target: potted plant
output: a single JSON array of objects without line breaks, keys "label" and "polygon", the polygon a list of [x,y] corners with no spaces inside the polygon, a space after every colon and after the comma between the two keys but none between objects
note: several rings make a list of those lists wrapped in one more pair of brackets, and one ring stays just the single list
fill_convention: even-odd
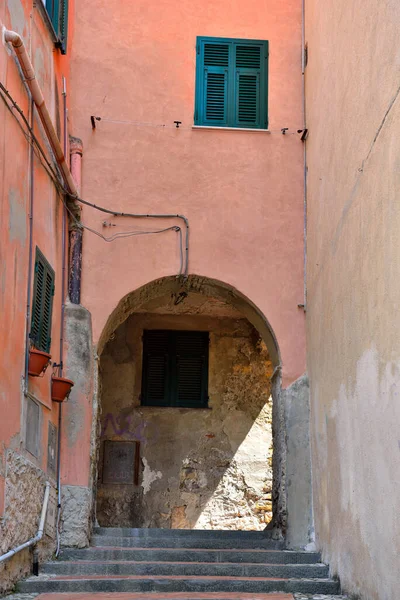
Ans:
[{"label": "potted plant", "polygon": [[[72,380],[62,377],[60,375],[61,364],[54,363],[53,366],[54,370],[53,370],[51,386],[51,396],[53,401],[61,403],[67,398],[74,384]],[[55,374],[58,367],[58,375]]]},{"label": "potted plant", "polygon": [[37,349],[32,346],[29,351],[28,374],[33,377],[37,377],[44,373],[51,359],[51,355],[43,351]]}]

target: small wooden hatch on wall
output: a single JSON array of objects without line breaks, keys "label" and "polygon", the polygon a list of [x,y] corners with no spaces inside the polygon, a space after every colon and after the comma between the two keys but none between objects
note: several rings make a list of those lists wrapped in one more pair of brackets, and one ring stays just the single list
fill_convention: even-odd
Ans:
[{"label": "small wooden hatch on wall", "polygon": [[117,441],[105,440],[103,446],[102,483],[116,485],[139,485],[140,454],[140,441]]}]

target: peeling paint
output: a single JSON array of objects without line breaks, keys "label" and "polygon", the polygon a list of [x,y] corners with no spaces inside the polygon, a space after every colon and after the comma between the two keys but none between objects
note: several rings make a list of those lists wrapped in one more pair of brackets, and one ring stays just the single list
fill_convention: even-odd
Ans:
[{"label": "peeling paint", "polygon": [[13,188],[10,188],[8,197],[9,203],[9,237],[10,241],[18,241],[23,245],[25,245],[27,236],[27,214],[24,202],[21,196],[17,190]]},{"label": "peeling paint", "polygon": [[147,460],[143,457],[142,459],[144,467],[142,479],[142,485],[144,493],[145,494],[149,492],[152,484],[155,481],[162,478],[162,474],[161,471],[152,471]]},{"label": "peeling paint", "polygon": [[11,28],[15,31],[21,34],[25,34],[25,22],[26,22],[24,9],[21,0],[7,0],[7,6],[10,16]]}]

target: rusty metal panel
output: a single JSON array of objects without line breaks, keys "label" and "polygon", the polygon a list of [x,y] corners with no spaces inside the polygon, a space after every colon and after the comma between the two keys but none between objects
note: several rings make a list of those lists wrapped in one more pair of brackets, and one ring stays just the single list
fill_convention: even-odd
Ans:
[{"label": "rusty metal panel", "polygon": [[56,472],[57,448],[57,427],[53,423],[49,422],[48,425],[48,437],[47,460],[47,470],[51,475],[55,476]]},{"label": "rusty metal panel", "polygon": [[115,441],[106,440],[104,443],[103,464],[103,473],[102,482],[106,484],[117,484],[134,485],[135,455],[135,442]]},{"label": "rusty metal panel", "polygon": [[49,500],[47,511],[47,514],[45,526],[45,534],[54,539],[56,535],[56,528],[57,506],[57,492],[55,488],[51,486]]}]

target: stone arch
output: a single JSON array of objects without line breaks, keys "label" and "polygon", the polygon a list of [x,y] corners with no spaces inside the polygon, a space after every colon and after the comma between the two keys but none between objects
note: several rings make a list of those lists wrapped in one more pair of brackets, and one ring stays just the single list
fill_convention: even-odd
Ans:
[{"label": "stone arch", "polygon": [[197,275],[189,275],[186,279],[169,276],[152,281],[126,295],[118,304],[109,317],[98,341],[97,352],[100,359],[109,340],[112,339],[119,327],[133,314],[139,312],[151,312],[157,309],[160,305],[172,307],[180,303],[184,303],[189,294],[212,299],[217,303],[229,305],[246,319],[258,332],[268,349],[269,355],[273,368],[273,373],[271,378],[272,386],[273,412],[272,416],[273,454],[273,484],[272,493],[273,519],[270,525],[274,532],[274,537],[278,538],[285,535],[286,524],[285,467],[285,448],[284,411],[281,400],[281,362],[279,346],[272,328],[264,314],[249,298],[228,284],[217,280]]},{"label": "stone arch", "polygon": [[140,308],[146,307],[149,311],[159,303],[163,297],[178,296],[183,293],[194,293],[209,297],[213,297],[221,301],[232,305],[247,318],[252,325],[257,329],[267,345],[274,368],[279,369],[281,365],[280,350],[273,330],[267,319],[254,303],[243,294],[230,285],[215,279],[194,275],[189,275],[186,280],[173,276],[161,278],[148,283],[123,297],[108,319],[98,342],[98,355],[102,352],[106,343],[115,329],[131,314]]}]

